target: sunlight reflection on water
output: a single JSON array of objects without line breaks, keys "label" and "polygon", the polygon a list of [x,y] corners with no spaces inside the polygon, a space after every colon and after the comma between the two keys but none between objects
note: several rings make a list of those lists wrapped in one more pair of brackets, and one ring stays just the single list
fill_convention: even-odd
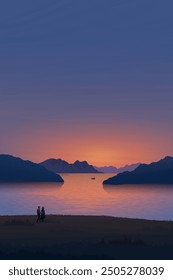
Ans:
[{"label": "sunlight reflection on water", "polygon": [[112,176],[112,174],[94,174],[95,179],[96,180],[91,180],[93,174],[61,174],[65,182],[60,184],[54,183],[40,183],[0,184],[0,215],[12,215],[35,214],[38,205],[45,206],[47,214],[65,214],[88,215],[105,215],[122,217],[139,218],[166,220],[171,220],[173,216],[173,185],[124,185],[118,186],[102,185],[102,182],[106,179]]}]

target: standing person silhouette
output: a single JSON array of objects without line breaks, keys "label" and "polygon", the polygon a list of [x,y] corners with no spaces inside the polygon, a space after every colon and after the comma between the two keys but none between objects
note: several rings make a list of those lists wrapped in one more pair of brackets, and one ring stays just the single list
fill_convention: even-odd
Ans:
[{"label": "standing person silhouette", "polygon": [[42,207],[41,212],[41,218],[42,222],[44,222],[45,216],[45,209],[46,208]]},{"label": "standing person silhouette", "polygon": [[40,205],[39,207],[38,205],[37,212],[37,221],[35,222],[39,222],[41,217]]}]

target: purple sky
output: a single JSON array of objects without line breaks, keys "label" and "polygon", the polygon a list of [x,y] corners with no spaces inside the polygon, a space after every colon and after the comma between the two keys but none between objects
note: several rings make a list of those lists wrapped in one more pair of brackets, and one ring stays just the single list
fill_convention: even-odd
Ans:
[{"label": "purple sky", "polygon": [[77,159],[86,160],[98,165],[109,164],[122,165],[127,163],[142,162],[149,162],[169,154],[173,155],[173,112],[172,108],[173,100],[173,19],[172,15],[173,7],[173,2],[168,0],[89,0],[85,1],[77,0],[32,0],[28,1],[18,0],[7,0],[0,3],[0,153],[9,153],[38,162],[49,157],[61,157],[70,161]]}]

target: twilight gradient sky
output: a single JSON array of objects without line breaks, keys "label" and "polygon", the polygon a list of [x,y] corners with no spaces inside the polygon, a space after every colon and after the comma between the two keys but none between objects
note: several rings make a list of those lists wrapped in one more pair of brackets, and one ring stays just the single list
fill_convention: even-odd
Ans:
[{"label": "twilight gradient sky", "polygon": [[98,166],[111,164],[119,166],[129,163],[155,161],[166,155],[173,155],[173,19],[172,15],[173,7],[173,0],[33,0],[27,1],[19,0],[0,1],[0,153],[8,153],[38,162],[51,157],[65,159],[71,162],[77,159],[86,160]]}]

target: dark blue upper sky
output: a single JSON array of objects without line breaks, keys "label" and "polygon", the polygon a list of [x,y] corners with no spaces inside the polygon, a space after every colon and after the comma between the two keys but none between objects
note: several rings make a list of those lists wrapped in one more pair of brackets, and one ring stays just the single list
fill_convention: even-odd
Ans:
[{"label": "dark blue upper sky", "polygon": [[[92,162],[109,163],[138,161],[154,159],[167,153],[172,154],[173,134],[172,130],[173,114],[172,110],[173,98],[173,19],[172,15],[173,5],[172,0],[86,0],[32,0],[28,1],[18,0],[0,1],[0,120],[1,141],[0,153],[10,153],[15,154],[38,161],[48,156],[65,156],[71,160],[77,158],[82,159],[87,157],[84,151],[88,146],[88,157]],[[138,156],[134,157],[130,153],[130,148],[134,144],[137,148]],[[104,158],[98,153],[110,144],[112,149],[105,152]],[[75,147],[81,146],[81,140],[84,148],[76,149],[74,154],[70,152]],[[95,155],[94,151],[100,144],[100,148]],[[45,145],[40,146],[40,141],[45,141]],[[156,148],[158,139],[161,143]],[[145,150],[144,155],[138,152]],[[124,154],[124,147],[127,147]],[[122,141],[124,145],[119,145]]]}]

